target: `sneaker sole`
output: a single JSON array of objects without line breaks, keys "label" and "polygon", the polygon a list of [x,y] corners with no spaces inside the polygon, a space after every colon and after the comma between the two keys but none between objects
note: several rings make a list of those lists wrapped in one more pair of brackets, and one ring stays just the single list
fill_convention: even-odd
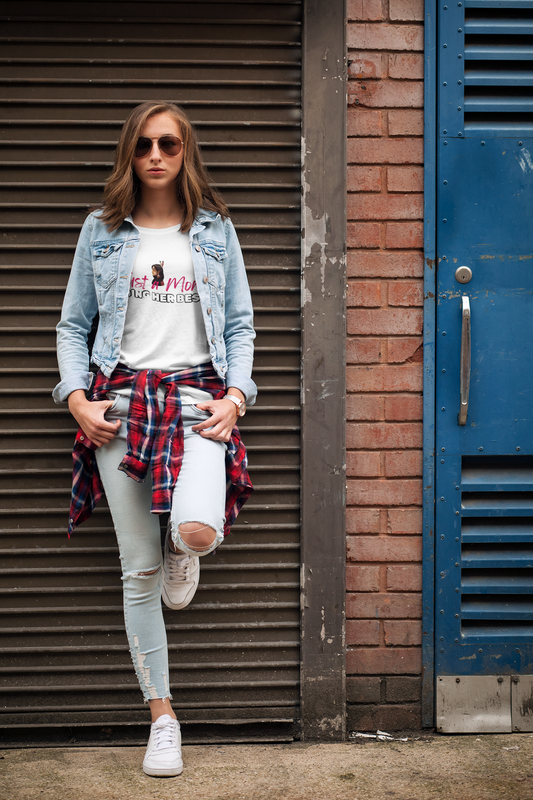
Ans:
[{"label": "sneaker sole", "polygon": [[180,768],[166,769],[148,768],[143,765],[143,769],[144,773],[152,777],[174,777],[180,775],[183,771],[183,763]]}]

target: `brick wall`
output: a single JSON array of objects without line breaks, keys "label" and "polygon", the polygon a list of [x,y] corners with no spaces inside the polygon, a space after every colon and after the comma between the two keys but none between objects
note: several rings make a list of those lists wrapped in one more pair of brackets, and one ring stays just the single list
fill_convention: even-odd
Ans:
[{"label": "brick wall", "polygon": [[348,0],[348,49],[350,81],[348,87],[348,304],[347,381],[348,389],[347,438],[347,642],[348,728],[358,730],[414,728],[420,726],[421,620],[422,377],[423,225],[423,0]]}]

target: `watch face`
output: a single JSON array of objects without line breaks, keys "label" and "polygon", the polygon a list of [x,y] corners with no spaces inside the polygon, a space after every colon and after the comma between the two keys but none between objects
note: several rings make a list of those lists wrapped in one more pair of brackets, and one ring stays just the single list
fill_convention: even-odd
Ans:
[{"label": "watch face", "polygon": [[238,413],[239,417],[243,417],[245,415],[246,411],[246,404],[244,400],[243,400],[238,407]]}]

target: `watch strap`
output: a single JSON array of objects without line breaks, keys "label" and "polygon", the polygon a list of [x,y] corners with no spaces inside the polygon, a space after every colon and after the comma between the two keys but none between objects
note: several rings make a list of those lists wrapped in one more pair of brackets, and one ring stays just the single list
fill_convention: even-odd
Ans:
[{"label": "watch strap", "polygon": [[230,394],[226,394],[223,399],[230,399],[237,407],[241,407],[240,406],[243,401],[239,398],[235,396]]}]

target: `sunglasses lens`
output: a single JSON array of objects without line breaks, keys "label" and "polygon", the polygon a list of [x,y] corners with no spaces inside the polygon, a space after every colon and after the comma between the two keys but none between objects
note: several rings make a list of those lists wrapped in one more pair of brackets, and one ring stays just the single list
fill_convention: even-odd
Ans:
[{"label": "sunglasses lens", "polygon": [[[181,140],[177,137],[167,135],[158,139],[158,148],[167,155],[172,156],[177,156],[181,152],[182,144]],[[134,155],[137,159],[145,156],[152,151],[152,139],[145,137],[139,137],[136,146]]]},{"label": "sunglasses lens", "polygon": [[145,156],[152,148],[152,142],[150,138],[144,137],[140,137],[137,142],[134,155],[138,158]]},{"label": "sunglasses lens", "polygon": [[181,151],[181,140],[176,137],[168,135],[160,138],[158,142],[159,148],[166,154],[172,156],[177,156]]}]

